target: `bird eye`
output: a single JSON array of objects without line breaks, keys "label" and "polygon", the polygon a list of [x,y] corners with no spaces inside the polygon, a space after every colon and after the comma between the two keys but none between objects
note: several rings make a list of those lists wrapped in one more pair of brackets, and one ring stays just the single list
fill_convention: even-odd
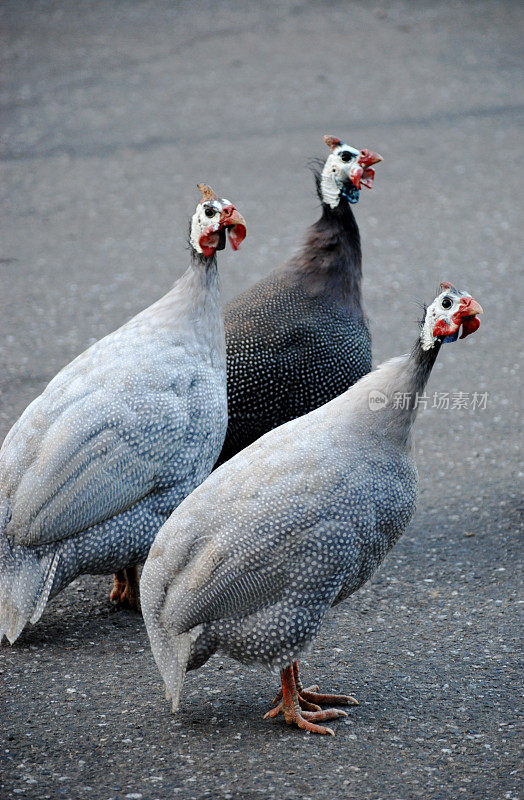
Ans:
[{"label": "bird eye", "polygon": [[211,217],[215,216],[217,210],[212,207],[208,206],[205,209],[205,214],[206,216],[211,218]]},{"label": "bird eye", "polygon": [[347,162],[348,162],[354,158],[354,154],[348,151],[344,151],[340,153],[340,157],[342,161]]},{"label": "bird eye", "polygon": [[448,309],[452,307],[453,303],[452,299],[447,296],[442,299],[441,304],[444,309]]}]

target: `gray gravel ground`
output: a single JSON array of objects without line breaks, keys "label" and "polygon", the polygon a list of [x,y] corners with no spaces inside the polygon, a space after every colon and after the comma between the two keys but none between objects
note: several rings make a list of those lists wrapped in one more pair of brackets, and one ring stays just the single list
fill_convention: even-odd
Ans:
[{"label": "gray gravel ground", "polygon": [[185,227],[198,195],[194,184],[204,180],[235,202],[248,221],[248,237],[240,254],[221,253],[220,264],[225,300],[260,277],[291,252],[302,231],[318,214],[307,159],[324,153],[320,135],[328,132],[383,153],[373,192],[364,192],[357,210],[364,245],[365,295],[373,330],[376,361],[405,351],[414,338],[421,300],[431,300],[441,278],[470,290],[486,310],[479,333],[442,351],[427,392],[489,392],[486,410],[429,408],[419,415],[418,433],[421,497],[414,523],[373,580],[332,615],[303,671],[327,690],[349,690],[361,701],[345,721],[334,722],[337,737],[314,737],[262,718],[278,682],[273,676],[217,657],[187,679],[181,712],[170,715],[140,616],[111,609],[108,577],[82,577],[50,603],[40,623],[0,651],[2,711],[0,782],[2,798],[225,798],[365,798],[387,800],[470,798],[516,800],[522,787],[518,773],[518,616],[519,563],[518,368],[522,279],[517,211],[522,178],[519,126],[523,98],[519,57],[523,18],[519,2],[189,2],[95,0],[91,2],[3,2],[2,167],[3,234],[0,267],[0,432],[1,436],[57,370],[81,350],[166,291],[186,266]]}]

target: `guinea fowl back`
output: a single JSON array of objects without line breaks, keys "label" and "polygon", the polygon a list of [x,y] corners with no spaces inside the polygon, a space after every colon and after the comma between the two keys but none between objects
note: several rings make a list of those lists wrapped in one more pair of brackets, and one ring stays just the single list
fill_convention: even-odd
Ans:
[{"label": "guinea fowl back", "polygon": [[201,183],[202,198],[192,218],[190,233],[191,266],[164,297],[91,347],[63,369],[25,411],[6,438],[0,452],[0,642],[4,634],[13,643],[28,620],[36,623],[47,602],[79,574],[117,572],[111,600],[137,603],[135,566],[145,559],[155,535],[172,510],[209,474],[223,443],[227,422],[225,348],[215,250],[223,249],[227,236],[236,250],[245,235],[245,223],[232,204]]},{"label": "guinea fowl back", "polygon": [[[242,303],[227,307],[226,324],[229,423],[227,437],[218,463],[223,462],[270,430],[321,405],[346,389],[359,377],[371,370],[371,337],[363,317],[352,315],[342,305],[334,304],[321,294],[313,295],[289,273],[275,272],[249,290],[249,308]],[[250,359],[249,380],[245,374],[245,362]],[[285,317],[285,323],[274,322]]]},{"label": "guinea fowl back", "polygon": [[[322,172],[315,175],[318,193],[322,203],[322,216],[309,230],[300,251],[289,261],[233,300],[225,309],[228,391],[228,429],[223,449],[217,464],[221,464],[268,431],[316,408],[345,390],[371,369],[371,337],[362,307],[361,288],[361,247],[358,227],[350,205],[359,195],[353,184],[350,191],[342,180],[336,196],[326,195],[324,174],[336,156],[331,153]],[[353,149],[339,143],[345,154]],[[341,169],[340,175],[349,182],[349,176]]]},{"label": "guinea fowl back", "polygon": [[[315,723],[345,715],[343,711],[319,708],[321,704],[348,705],[357,702],[350,695],[326,695],[301,687],[297,660],[307,653],[329,609],[361,587],[405,530],[416,508],[417,478],[412,432],[419,402],[442,344],[475,332],[483,308],[468,294],[446,283],[427,311],[412,354],[389,361],[327,404],[270,432],[215,471],[181,503],[157,535],[144,567],[141,582],[144,618],[155,658],[176,710],[185,671],[199,667],[217,650],[245,663],[281,669],[282,691],[265,717],[274,717],[282,710],[287,723],[320,734],[334,732]],[[377,395],[384,401],[376,407],[370,400]]]}]

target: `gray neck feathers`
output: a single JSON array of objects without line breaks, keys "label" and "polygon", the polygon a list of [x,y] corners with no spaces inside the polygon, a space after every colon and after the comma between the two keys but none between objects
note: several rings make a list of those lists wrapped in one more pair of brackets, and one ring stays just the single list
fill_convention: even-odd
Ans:
[{"label": "gray neck feathers", "polygon": [[216,257],[206,258],[192,251],[192,264],[166,295],[135,318],[137,322],[160,329],[164,329],[166,333],[184,341],[193,349],[203,354],[208,353],[213,363],[225,361],[225,346]]},{"label": "gray neck feathers", "polygon": [[387,436],[401,446],[410,447],[412,440],[412,432],[418,409],[417,398],[423,396],[430,373],[440,348],[439,341],[430,351],[425,351],[421,348],[419,338],[411,354],[389,360],[363,378],[347,391],[347,397],[362,423],[375,430],[378,436]]},{"label": "gray neck feathers", "polygon": [[220,300],[220,291],[216,255],[207,258],[195,253],[192,260],[192,265],[186,273],[188,280],[187,292],[189,317],[194,328],[197,339],[201,344],[208,347],[212,355],[212,359],[225,360],[225,344],[222,314]]}]

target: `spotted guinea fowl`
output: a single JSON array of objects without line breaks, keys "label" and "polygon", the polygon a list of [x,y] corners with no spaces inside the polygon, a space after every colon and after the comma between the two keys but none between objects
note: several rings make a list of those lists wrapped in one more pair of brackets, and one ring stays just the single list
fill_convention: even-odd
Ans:
[{"label": "spotted guinea fowl", "polygon": [[331,135],[323,138],[331,150],[320,172],[315,174],[318,194],[322,204],[322,216],[309,230],[300,251],[287,262],[233,300],[225,309],[228,386],[228,428],[225,442],[218,463],[222,463],[272,428],[314,409],[341,393],[371,369],[371,340],[361,301],[361,251],[359,230],[350,205],[358,201],[361,184],[370,188],[375,174],[372,165],[382,160],[380,156],[367,150],[358,151]]},{"label": "spotted guinea fowl", "polygon": [[58,374],[11,428],[0,451],[0,642],[4,634],[13,643],[27,622],[39,620],[47,601],[80,574],[117,572],[112,598],[138,605],[136,565],[144,560],[155,535],[172,510],[209,474],[223,444],[227,423],[225,348],[215,251],[224,247],[226,231],[235,250],[245,235],[245,222],[229,201],[218,198],[210,188],[201,184],[202,197],[190,222],[191,266],[164,297],[85,351]]},{"label": "spotted guinea fowl", "polygon": [[281,671],[282,689],[278,704],[265,716],[274,717],[282,709],[286,722],[319,734],[333,731],[315,723],[345,714],[334,708],[322,711],[316,703],[347,704],[355,701],[349,696],[317,694],[318,686],[304,691],[298,675],[298,660],[310,647],[329,609],[357,590],[367,580],[408,525],[416,506],[417,478],[412,431],[417,411],[417,393],[422,394],[442,342],[456,339],[462,325],[462,337],[476,331],[482,309],[472,297],[445,283],[440,294],[428,308],[412,354],[388,361],[329,403],[272,431],[220,467],[178,507],[158,533],[143,570],[140,587],[144,617],[153,653],[175,711],[186,670],[199,668],[216,650],[247,664],[257,663]]}]

